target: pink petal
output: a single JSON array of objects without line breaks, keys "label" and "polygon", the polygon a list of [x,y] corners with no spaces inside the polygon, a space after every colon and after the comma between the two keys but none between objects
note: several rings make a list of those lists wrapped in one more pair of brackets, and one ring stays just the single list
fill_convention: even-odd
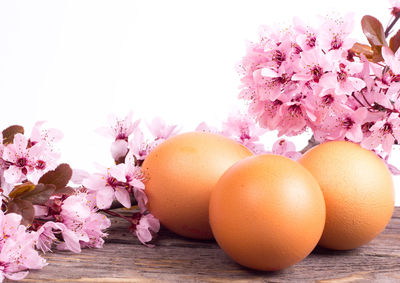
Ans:
[{"label": "pink petal", "polygon": [[16,151],[17,155],[22,156],[23,156],[26,150],[28,142],[25,136],[19,133],[14,136],[14,141],[13,143],[15,146]]},{"label": "pink petal", "polygon": [[145,188],[145,186],[142,181],[141,181],[137,179],[133,179],[128,183],[132,186],[139,189],[144,190]]},{"label": "pink petal", "polygon": [[328,73],[321,77],[320,82],[319,80],[320,85],[324,87],[326,89],[331,88],[335,88],[338,84],[337,78],[335,74],[331,73]]},{"label": "pink petal", "polygon": [[119,181],[124,182],[126,181],[126,176],[125,172],[126,164],[122,164],[124,163],[117,165],[110,168],[109,169],[108,171],[111,176],[115,178]]},{"label": "pink petal", "polygon": [[110,187],[105,187],[102,189],[97,191],[96,198],[96,204],[99,209],[106,209],[110,207],[114,198],[114,190]]},{"label": "pink petal", "polygon": [[115,141],[111,144],[111,154],[114,160],[117,160],[121,158],[125,157],[128,151],[128,142],[120,139]]},{"label": "pink petal", "polygon": [[384,46],[383,48],[382,46],[382,57],[384,58],[385,62],[391,69],[395,74],[399,74],[400,72],[400,63],[395,57],[392,50],[388,47]]},{"label": "pink petal", "polygon": [[395,140],[395,138],[391,135],[386,135],[383,139],[382,143],[382,147],[385,152],[390,153],[394,142]]},{"label": "pink petal", "polygon": [[95,190],[95,191],[103,189],[106,185],[106,183],[105,176],[98,174],[93,174],[95,175],[91,175],[90,177],[83,180],[82,183],[83,186],[90,190]]},{"label": "pink petal", "polygon": [[6,277],[8,279],[16,281],[19,281],[25,278],[29,273],[29,271],[19,271],[21,272],[8,273],[4,273],[4,277]]},{"label": "pink petal", "polygon": [[87,179],[90,175],[87,171],[79,169],[73,169],[73,173],[71,179],[72,182],[76,184],[82,184],[83,180]]},{"label": "pink petal", "polygon": [[116,198],[124,207],[129,208],[131,207],[130,195],[126,189],[117,188],[115,191],[115,196]]},{"label": "pink petal", "polygon": [[75,253],[80,253],[81,251],[80,243],[78,238],[74,232],[68,229],[66,229],[62,231],[63,238],[65,242],[57,246],[58,249],[67,250],[69,250]]},{"label": "pink petal", "polygon": [[261,75],[265,77],[269,77],[274,78],[279,77],[278,73],[269,68],[263,68],[261,71]]},{"label": "pink petal", "polygon": [[19,182],[22,181],[23,176],[24,176],[21,171],[21,169],[13,165],[8,168],[10,169],[5,170],[3,174],[4,174],[5,181],[10,184],[14,184]]},{"label": "pink petal", "polygon": [[17,153],[16,152],[15,145],[11,144],[5,147],[3,152],[3,156],[2,156],[4,160],[14,163],[17,161],[18,157]]},{"label": "pink petal", "polygon": [[357,143],[362,141],[363,135],[363,134],[360,126],[353,126],[353,128],[346,133],[346,137],[352,141]]},{"label": "pink petal", "polygon": [[352,86],[358,91],[362,89],[366,86],[366,83],[362,80],[358,78],[353,77],[349,77],[347,80],[351,82]]},{"label": "pink petal", "polygon": [[146,205],[148,201],[148,199],[144,191],[139,189],[134,188],[133,193],[134,191],[134,196],[137,202],[141,213],[143,213],[147,210]]}]

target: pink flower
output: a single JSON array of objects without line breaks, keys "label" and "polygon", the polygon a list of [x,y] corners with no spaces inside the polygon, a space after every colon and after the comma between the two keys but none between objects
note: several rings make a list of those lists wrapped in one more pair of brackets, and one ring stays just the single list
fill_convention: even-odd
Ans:
[{"label": "pink flower", "polygon": [[349,62],[347,63],[342,63],[338,64],[336,68],[333,72],[326,75],[321,79],[321,84],[326,88],[335,89],[335,93],[338,95],[345,95],[343,94],[351,95],[355,91],[359,91],[366,86],[366,83],[362,80],[360,78],[354,77],[354,74],[357,74],[361,72],[363,68],[363,63],[353,63]]},{"label": "pink flower", "polygon": [[159,231],[160,227],[160,223],[158,219],[156,218],[151,214],[145,214],[147,215],[142,215],[140,219],[138,224],[133,229],[140,242],[147,246],[153,247],[151,246],[153,245],[148,244],[152,239],[154,234],[155,234]]},{"label": "pink flower", "polygon": [[79,193],[69,197],[63,201],[62,209],[60,215],[62,218],[62,224],[64,224],[66,228],[62,233],[65,242],[56,247],[60,249],[68,249],[75,252],[80,252],[81,247],[88,247],[101,248],[104,242],[103,237],[108,235],[102,231],[108,228],[111,224],[110,220],[102,214],[97,213],[96,209],[90,206],[90,203],[87,199],[87,194],[83,193]]},{"label": "pink flower", "polygon": [[290,141],[283,139],[278,139],[273,145],[272,150],[272,154],[281,155],[296,160],[298,160],[302,155],[301,153],[296,151],[296,148],[294,143]]},{"label": "pink flower", "polygon": [[145,138],[143,133],[138,127],[134,132],[128,146],[131,153],[135,156],[136,160],[143,161],[151,151],[151,147],[145,140]]},{"label": "pink flower", "polygon": [[322,124],[320,128],[315,131],[315,137],[317,141],[323,141],[324,139],[331,140],[340,140],[346,138],[354,142],[361,142],[363,138],[363,133],[361,127],[363,123],[367,116],[368,112],[366,108],[361,107],[354,111],[348,110],[347,112],[341,113],[327,117]]},{"label": "pink flower", "polygon": [[47,129],[43,129],[41,128],[45,121],[38,121],[40,122],[36,122],[32,130],[30,139],[31,145],[33,145],[39,142],[43,142],[49,146],[49,148],[52,148],[54,144],[60,141],[63,137],[63,135],[61,131],[57,129],[53,128]]},{"label": "pink flower", "polygon": [[167,125],[164,120],[159,117],[155,117],[152,121],[148,126],[149,130],[156,140],[165,140],[172,136],[176,135],[179,131],[179,130],[176,125]]},{"label": "pink flower", "polygon": [[399,114],[391,113],[386,119],[380,120],[370,127],[371,134],[361,142],[362,146],[368,149],[372,149],[376,148],[380,143],[384,151],[390,153],[395,140],[400,140],[400,123]]},{"label": "pink flower", "polygon": [[[45,253],[51,250],[53,243],[57,241],[57,238],[54,233],[54,229],[57,232],[63,232],[67,229],[64,224],[60,223],[56,223],[51,221],[49,221],[44,224],[37,230],[37,234],[39,235],[38,240],[36,244],[37,249],[41,250],[44,254]],[[75,249],[76,250],[71,250],[78,253],[79,249]]]},{"label": "pink flower", "polygon": [[24,135],[20,134],[16,134],[14,138],[14,142],[6,146],[3,153],[3,158],[9,165],[8,169],[6,169],[4,173],[5,181],[8,183],[13,184],[21,182],[27,178],[28,173],[33,171],[38,165],[36,161],[37,157],[42,150],[42,145],[39,143],[27,149],[28,141]]},{"label": "pink flower", "polygon": [[343,18],[326,18],[319,31],[319,43],[322,49],[326,52],[338,50],[347,50],[351,48],[356,41],[347,37],[352,32],[354,24],[353,14],[348,14]]},{"label": "pink flower", "polygon": [[129,112],[127,116],[123,119],[119,119],[115,114],[110,114],[108,118],[109,123],[109,127],[102,127],[98,129],[97,130],[98,133],[104,136],[112,138],[116,140],[123,140],[128,141],[128,138],[139,124],[141,120],[137,120],[134,122],[132,122],[132,117],[133,113]]},{"label": "pink flower", "polygon": [[46,261],[42,258],[34,248],[36,242],[38,238],[38,234],[34,232],[27,232],[26,227],[20,224],[21,216],[13,213],[5,214],[0,209],[0,235],[3,235],[0,239],[0,282],[5,278],[13,280],[22,280],[28,273],[27,269],[41,269],[46,265]]},{"label": "pink flower", "polygon": [[299,67],[297,73],[293,75],[292,80],[307,81],[312,81],[318,83],[327,71],[331,71],[331,62],[329,62],[325,54],[319,49],[312,49],[301,53],[301,58],[299,62]]},{"label": "pink flower", "polygon": [[293,28],[297,35],[296,38],[296,42],[301,46],[303,50],[308,50],[313,48],[317,45],[318,31],[310,26],[305,26],[307,25],[298,18],[296,16],[293,20]]},{"label": "pink flower", "polygon": [[299,134],[305,131],[307,124],[311,123],[316,121],[317,118],[314,112],[316,110],[311,107],[311,103],[309,101],[312,96],[309,94],[304,93],[299,93],[289,101],[285,102],[281,105],[277,114],[280,119],[277,125],[278,133],[279,136],[286,135],[291,136]]},{"label": "pink flower", "polygon": [[259,142],[259,137],[267,131],[261,128],[256,125],[255,121],[248,116],[241,113],[238,111],[229,115],[227,121],[223,123],[222,128],[222,134],[235,140],[247,147],[255,153],[261,153],[265,152],[263,144]]},{"label": "pink flower", "polygon": [[126,161],[124,165],[125,174],[127,185],[129,185],[131,190],[133,190],[134,196],[138,204],[139,209],[143,214],[146,210],[146,205],[148,200],[146,195],[144,191],[145,187],[144,183],[142,182],[143,178],[143,174],[141,168],[135,165],[135,158],[132,152],[129,152],[126,158]]},{"label": "pink flower", "polygon": [[131,206],[130,198],[129,193],[125,187],[126,179],[124,167],[124,164],[120,164],[109,168],[103,168],[101,173],[97,173],[92,175],[88,178],[83,181],[82,185],[92,192],[96,195],[96,203],[98,208],[102,209],[106,209],[111,206],[112,202],[115,198],[124,206],[128,208]]}]

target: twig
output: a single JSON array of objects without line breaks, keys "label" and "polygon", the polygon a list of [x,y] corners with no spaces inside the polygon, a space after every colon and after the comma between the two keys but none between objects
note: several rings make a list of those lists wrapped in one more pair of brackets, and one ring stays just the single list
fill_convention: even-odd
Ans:
[{"label": "twig", "polygon": [[302,154],[303,154],[309,150],[310,149],[314,147],[320,143],[316,141],[314,137],[314,134],[309,140],[307,145],[299,152]]},{"label": "twig", "polygon": [[400,12],[396,14],[394,19],[393,20],[388,26],[386,29],[384,35],[385,33],[385,38],[387,38],[391,30],[398,20],[399,20],[400,16]]},{"label": "twig", "polygon": [[113,211],[106,209],[101,209],[103,210],[99,210],[106,213],[112,216],[119,217],[124,219],[131,223],[131,219],[128,217],[122,215],[114,211]]}]

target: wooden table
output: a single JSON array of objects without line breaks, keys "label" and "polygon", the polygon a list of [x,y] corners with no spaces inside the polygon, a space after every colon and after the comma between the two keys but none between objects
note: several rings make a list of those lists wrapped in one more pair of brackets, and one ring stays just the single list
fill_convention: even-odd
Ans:
[{"label": "wooden table", "polygon": [[119,219],[112,219],[113,223],[109,237],[103,249],[87,249],[78,255],[70,252],[59,252],[46,254],[49,265],[40,271],[32,271],[24,281],[31,282],[155,282],[163,281],[177,282],[222,282],[226,281],[277,282],[285,281],[296,282],[307,282],[311,281],[326,282],[351,282],[375,280],[381,282],[400,282],[400,206],[395,212],[385,231],[381,235],[366,246],[354,250],[342,252],[317,248],[303,261],[287,269],[277,272],[263,272],[253,271],[242,267],[229,259],[214,241],[198,241],[186,239],[176,235],[164,229],[160,231],[156,248],[148,248],[140,244],[138,240],[129,234],[126,229],[127,223]]}]

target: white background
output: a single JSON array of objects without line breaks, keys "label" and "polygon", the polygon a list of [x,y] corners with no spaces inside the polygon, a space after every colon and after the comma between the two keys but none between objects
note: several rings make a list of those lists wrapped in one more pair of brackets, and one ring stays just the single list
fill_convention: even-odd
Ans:
[{"label": "white background", "polygon": [[[266,1],[160,1],[50,1],[0,1],[0,95],[1,99],[0,127],[3,128],[11,124],[21,124],[30,130],[35,121],[47,120],[50,126],[61,128],[65,136],[61,145],[62,159],[75,167],[91,170],[94,161],[107,165],[112,163],[109,154],[109,141],[95,134],[94,130],[106,123],[107,114],[114,112],[123,117],[131,109],[136,118],[150,119],[159,115],[171,123],[183,125],[184,130],[192,130],[202,121],[218,126],[234,106],[242,103],[237,99],[239,79],[234,66],[245,53],[245,40],[257,40],[257,27],[262,24],[289,24],[294,15],[306,21],[320,15],[354,12],[356,24],[354,36],[363,39],[359,22],[363,14],[370,14],[380,18],[385,26],[389,19],[389,4],[385,1],[342,1]],[[395,164],[400,165],[399,153],[395,152],[393,160]],[[395,178],[397,190],[400,186],[399,178]]]}]

